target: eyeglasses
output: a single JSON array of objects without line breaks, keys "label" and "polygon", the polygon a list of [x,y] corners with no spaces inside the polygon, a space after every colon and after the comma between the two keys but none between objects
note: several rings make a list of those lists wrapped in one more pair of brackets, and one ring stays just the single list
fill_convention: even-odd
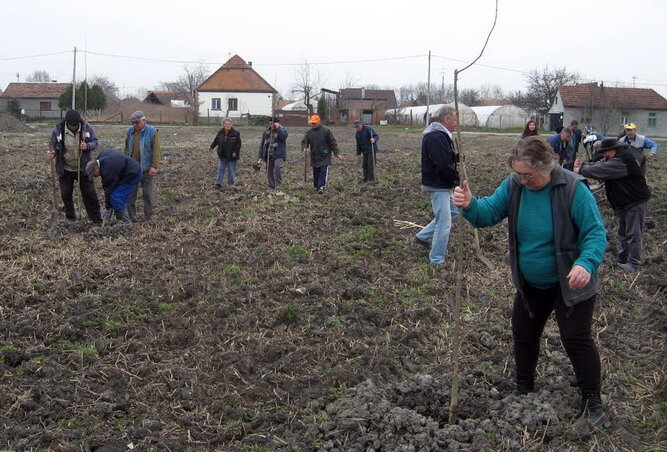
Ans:
[{"label": "eyeglasses", "polygon": [[515,171],[513,171],[513,174],[520,178],[531,179],[536,175],[538,170],[536,170],[531,173],[523,173]]}]

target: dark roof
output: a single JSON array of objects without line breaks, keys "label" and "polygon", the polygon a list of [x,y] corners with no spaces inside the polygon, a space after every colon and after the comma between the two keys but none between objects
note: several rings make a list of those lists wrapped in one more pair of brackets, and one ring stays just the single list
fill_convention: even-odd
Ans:
[{"label": "dark roof", "polygon": [[24,98],[58,98],[72,85],[69,83],[45,83],[27,82],[25,83],[15,82],[9,84],[4,92],[0,95],[1,97]]},{"label": "dark roof", "polygon": [[595,83],[588,83],[571,86],[560,86],[559,90],[563,103],[564,107],[590,107],[592,103],[595,107],[605,106],[618,108],[652,110],[667,110],[667,100],[652,89],[634,88],[603,87]]},{"label": "dark roof", "polygon": [[239,55],[235,55],[222,66],[198,87],[197,91],[204,92],[249,92],[272,93],[277,93],[277,91],[253,69],[251,63],[246,63]]},{"label": "dark roof", "polygon": [[380,90],[356,88],[345,88],[340,90],[341,101],[365,100],[368,101],[387,101],[387,108],[396,108],[397,104],[395,94],[393,90]]},{"label": "dark roof", "polygon": [[176,92],[170,91],[150,90],[147,94],[143,102],[148,103],[157,104],[167,106],[171,106],[171,100],[179,100],[186,101],[183,95]]}]

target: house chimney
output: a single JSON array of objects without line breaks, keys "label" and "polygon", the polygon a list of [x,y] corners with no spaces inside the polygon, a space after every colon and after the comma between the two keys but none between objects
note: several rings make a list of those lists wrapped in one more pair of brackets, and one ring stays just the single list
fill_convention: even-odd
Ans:
[{"label": "house chimney", "polygon": [[365,88],[362,87],[361,90],[361,99],[363,100],[365,96]]},{"label": "house chimney", "polygon": [[252,61],[248,61],[248,64],[251,68],[252,66]]}]

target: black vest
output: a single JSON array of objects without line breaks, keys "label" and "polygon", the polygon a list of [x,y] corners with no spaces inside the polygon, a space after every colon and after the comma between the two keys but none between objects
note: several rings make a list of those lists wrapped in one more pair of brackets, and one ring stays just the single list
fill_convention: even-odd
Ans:
[{"label": "black vest", "polygon": [[642,203],[648,201],[650,197],[650,191],[647,185],[639,165],[631,150],[627,148],[619,150],[613,158],[620,159],[625,165],[628,171],[628,175],[621,178],[605,180],[605,186],[606,194],[611,206],[615,209],[627,209]]}]

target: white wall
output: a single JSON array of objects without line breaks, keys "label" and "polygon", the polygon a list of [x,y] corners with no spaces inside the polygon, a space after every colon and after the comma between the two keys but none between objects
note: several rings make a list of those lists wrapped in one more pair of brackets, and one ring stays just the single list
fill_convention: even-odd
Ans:
[{"label": "white wall", "polygon": [[[227,112],[228,99],[233,98],[238,99],[238,110],[234,111],[229,111],[229,117],[236,118],[246,114],[271,116],[272,112],[272,93],[266,93],[213,92],[199,92],[199,100],[201,103],[199,109],[199,117],[225,117]],[[212,110],[212,98],[217,98],[221,99],[221,110]]]}]

